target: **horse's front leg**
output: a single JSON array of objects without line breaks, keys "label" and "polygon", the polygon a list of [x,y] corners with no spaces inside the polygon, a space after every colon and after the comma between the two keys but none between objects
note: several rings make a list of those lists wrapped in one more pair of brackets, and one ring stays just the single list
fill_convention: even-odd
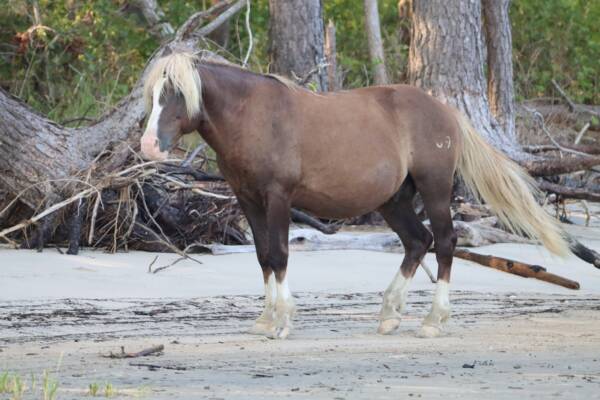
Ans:
[{"label": "horse's front leg", "polygon": [[289,196],[277,190],[270,190],[266,196],[266,208],[268,244],[268,264],[274,272],[276,291],[274,331],[272,337],[280,339],[286,338],[289,334],[292,328],[292,319],[295,312],[295,304],[289,288],[286,274],[287,270],[288,252],[288,241],[290,214],[291,206]]},{"label": "horse's front leg", "polygon": [[265,292],[265,301],[263,311],[250,330],[250,333],[271,336],[275,330],[274,323],[275,302],[276,296],[275,279],[273,271],[269,264],[268,255],[269,250],[268,245],[266,211],[261,200],[254,199],[243,195],[238,195],[238,201],[244,213],[252,231],[257,257],[263,272],[263,276]]}]

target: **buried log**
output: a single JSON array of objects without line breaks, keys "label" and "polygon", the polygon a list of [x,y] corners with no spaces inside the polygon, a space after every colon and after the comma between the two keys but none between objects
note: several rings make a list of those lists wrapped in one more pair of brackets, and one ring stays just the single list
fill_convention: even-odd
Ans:
[{"label": "buried log", "polygon": [[116,359],[131,358],[143,357],[147,356],[161,353],[164,349],[164,345],[158,345],[140,351],[131,353],[125,352],[124,346],[121,346],[121,353],[114,353],[110,352],[109,354],[103,356],[103,357]]},{"label": "buried log", "polygon": [[537,265],[532,265],[500,257],[475,253],[462,249],[456,249],[454,253],[455,257],[478,263],[484,266],[528,278],[533,278],[561,286],[570,289],[578,290],[580,286],[578,282],[547,272],[544,267]]}]

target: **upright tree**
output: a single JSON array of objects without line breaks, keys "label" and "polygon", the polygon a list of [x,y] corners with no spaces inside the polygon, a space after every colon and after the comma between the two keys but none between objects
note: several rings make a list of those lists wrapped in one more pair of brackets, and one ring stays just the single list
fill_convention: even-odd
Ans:
[{"label": "upright tree", "polygon": [[269,0],[270,14],[270,50],[271,72],[294,78],[307,78],[315,84],[319,90],[327,91],[327,72],[325,67],[324,48],[324,30],[322,14],[322,8],[320,0]]},{"label": "upright tree", "polygon": [[445,102],[457,107],[467,115],[478,130],[489,142],[514,158],[520,154],[514,135],[507,135],[503,127],[492,114],[488,97],[488,86],[484,70],[485,56],[482,29],[482,5],[480,0],[431,1],[415,0],[413,4],[412,15],[411,42],[409,54],[409,79],[411,84],[418,86]]},{"label": "upright tree", "polygon": [[364,0],[365,16],[365,26],[367,33],[369,48],[369,53],[374,75],[374,81],[376,85],[385,85],[389,83],[385,64],[385,59],[383,45],[383,41],[381,36],[380,21],[377,0]]},{"label": "upright tree", "polygon": [[509,10],[510,0],[483,0],[483,6],[484,24],[487,49],[488,95],[491,111],[501,127],[505,136],[511,140],[515,140],[516,136],[515,123],[515,107],[513,77],[511,24],[509,18]]}]

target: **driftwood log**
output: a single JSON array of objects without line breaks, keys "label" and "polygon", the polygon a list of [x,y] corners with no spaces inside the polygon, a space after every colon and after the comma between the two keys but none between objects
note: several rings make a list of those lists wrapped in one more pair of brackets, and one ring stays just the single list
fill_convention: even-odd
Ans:
[{"label": "driftwood log", "polygon": [[454,255],[455,257],[474,262],[494,269],[528,278],[533,278],[561,286],[570,289],[578,290],[580,286],[578,282],[547,272],[544,267],[537,265],[532,265],[500,257],[475,253],[462,249],[456,249]]}]

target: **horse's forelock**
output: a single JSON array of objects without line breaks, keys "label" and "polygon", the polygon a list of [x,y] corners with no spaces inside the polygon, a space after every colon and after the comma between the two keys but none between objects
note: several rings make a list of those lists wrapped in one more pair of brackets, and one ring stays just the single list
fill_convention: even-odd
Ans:
[{"label": "horse's forelock", "polygon": [[175,92],[181,93],[185,101],[188,116],[190,119],[200,113],[202,84],[196,65],[198,58],[195,54],[188,52],[175,52],[157,60],[147,76],[144,88],[144,96],[147,113],[152,109],[152,99],[155,85],[163,78],[166,80],[166,84],[171,86]]}]

